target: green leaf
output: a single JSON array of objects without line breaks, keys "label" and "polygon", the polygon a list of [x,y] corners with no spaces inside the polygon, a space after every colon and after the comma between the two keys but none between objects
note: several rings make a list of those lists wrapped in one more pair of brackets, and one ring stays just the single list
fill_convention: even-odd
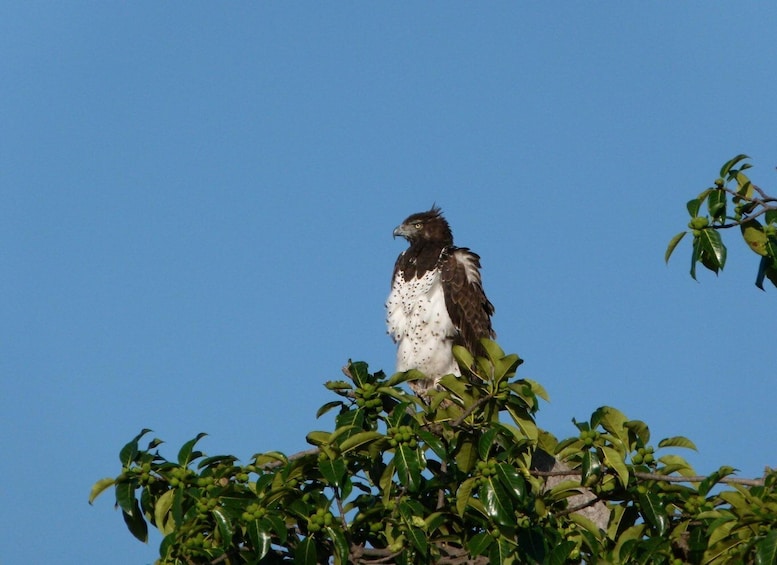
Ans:
[{"label": "green leaf", "polygon": [[479,478],[475,477],[470,478],[461,483],[456,493],[456,510],[459,516],[463,517],[470,500],[474,487],[479,483]]},{"label": "green leaf", "polygon": [[512,552],[512,547],[505,539],[501,538],[491,545],[491,550],[489,553],[489,562],[492,564],[510,563],[510,555]]},{"label": "green leaf", "polygon": [[371,381],[367,363],[363,362],[349,362],[348,367],[348,372],[352,378],[352,379],[359,389]]},{"label": "green leaf", "polygon": [[400,444],[396,449],[394,460],[396,466],[398,478],[401,484],[407,488],[409,492],[416,492],[420,486],[421,476],[421,465],[418,450],[410,447],[405,444]]},{"label": "green leaf", "polygon": [[405,530],[409,537],[414,547],[419,551],[421,555],[426,555],[428,550],[428,546],[425,534],[421,529],[416,527],[408,526]]},{"label": "green leaf", "polygon": [[581,472],[581,484],[589,487],[598,482],[602,474],[602,465],[597,453],[591,450],[584,452],[582,461]]},{"label": "green leaf", "polygon": [[749,178],[741,171],[732,171],[729,178],[735,178],[738,185],[737,194],[747,200],[752,200],[754,193],[753,185]]},{"label": "green leaf", "polygon": [[726,193],[723,189],[717,189],[710,192],[707,202],[708,210],[711,217],[717,220],[725,219],[727,202]]},{"label": "green leaf", "polygon": [[627,487],[629,478],[629,472],[621,454],[619,452],[612,448],[605,446],[601,448],[605,458],[605,462],[607,466],[615,471],[622,486]]},{"label": "green leaf", "polygon": [[332,460],[328,459],[319,462],[319,469],[326,480],[332,485],[340,487],[346,472],[346,466],[345,461],[341,458]]},{"label": "green leaf", "polygon": [[478,457],[476,448],[472,439],[463,435],[459,435],[459,445],[455,456],[456,464],[461,472],[468,473],[472,470]]},{"label": "green leaf", "polygon": [[448,455],[446,448],[439,437],[424,429],[419,429],[417,433],[419,438],[442,460],[447,459]]},{"label": "green leaf", "polygon": [[328,389],[336,392],[339,391],[345,391],[352,390],[353,388],[352,384],[346,381],[338,380],[336,381],[325,381],[324,386]]},{"label": "green leaf", "polygon": [[670,241],[665,253],[665,261],[667,264],[669,260],[676,247],[683,238],[687,233],[686,230],[675,235]]},{"label": "green leaf", "polygon": [[99,480],[95,483],[91,489],[88,501],[90,505],[93,504],[94,500],[103,492],[115,484],[115,479],[110,477]]},{"label": "green leaf", "polygon": [[278,538],[282,544],[285,544],[288,538],[288,531],[283,517],[275,514],[267,514],[261,521],[263,525],[263,529],[272,531]]},{"label": "green leaf", "polygon": [[646,520],[657,532],[660,537],[664,536],[668,528],[669,522],[666,510],[661,502],[660,498],[653,492],[650,491],[639,495],[640,509],[642,515]]},{"label": "green leaf", "polygon": [[772,529],[767,535],[756,544],[755,561],[756,565],[771,565],[777,562],[777,530]]},{"label": "green leaf", "polygon": [[271,548],[272,542],[272,537],[270,533],[263,528],[259,520],[253,520],[246,525],[248,536],[256,552],[256,557],[260,560],[267,555]]},{"label": "green leaf", "polygon": [[352,426],[358,428],[363,428],[364,420],[364,413],[362,409],[358,409],[354,410],[350,410],[344,411],[338,414],[335,419],[335,424],[338,429],[343,427]]},{"label": "green leaf", "polygon": [[687,461],[683,458],[674,454],[669,454],[659,457],[658,461],[666,466],[666,470],[662,470],[662,473],[678,472],[684,476],[695,476],[696,473]]},{"label": "green leaf", "polygon": [[428,532],[433,532],[450,521],[450,517],[448,513],[438,512],[434,512],[426,517],[424,520],[424,526],[421,528]]},{"label": "green leaf", "polygon": [[698,213],[701,206],[702,201],[698,198],[696,198],[687,202],[686,207],[688,211],[691,218],[694,218],[698,216]]},{"label": "green leaf", "polygon": [[288,458],[282,453],[275,451],[271,451],[269,452],[255,454],[253,457],[256,467],[274,466],[280,464],[288,464]]},{"label": "green leaf", "polygon": [[758,220],[750,220],[739,225],[745,241],[752,251],[762,256],[768,255],[767,247],[768,237],[765,233],[761,224]]},{"label": "green leaf", "polygon": [[516,407],[509,403],[506,409],[515,423],[521,430],[525,434],[527,438],[533,442],[538,440],[539,431],[532,417],[524,410],[516,410]]},{"label": "green leaf", "polygon": [[386,382],[386,386],[392,387],[397,386],[409,380],[411,381],[426,378],[420,371],[414,369],[409,371],[396,373]]},{"label": "green leaf", "polygon": [[480,532],[472,537],[467,544],[467,551],[473,556],[485,555],[488,549],[494,541],[494,540],[489,532]]},{"label": "green leaf", "polygon": [[202,469],[221,466],[229,465],[237,461],[237,457],[229,455],[218,455],[214,456],[205,458],[198,462],[197,467],[198,469]]},{"label": "green leaf", "polygon": [[646,527],[644,524],[638,524],[625,529],[617,539],[614,554],[616,558],[615,561],[619,563],[628,563],[627,558],[629,556],[626,547],[629,543],[642,538]]},{"label": "green leaf", "polygon": [[543,386],[537,382],[530,379],[522,379],[522,381],[529,385],[530,388],[533,393],[547,402],[551,402],[549,396],[547,392]]},{"label": "green leaf", "polygon": [[697,449],[694,443],[689,439],[682,436],[676,436],[668,438],[662,439],[658,444],[658,448],[673,447],[680,447],[690,449],[696,451]]},{"label": "green leaf", "polygon": [[341,529],[329,526],[324,529],[334,544],[335,552],[337,558],[336,563],[346,564],[348,560],[350,548],[344,534]]},{"label": "green leaf", "polygon": [[176,545],[177,541],[177,536],[174,534],[170,534],[165,536],[160,544],[159,553],[162,558],[170,558],[171,550]]},{"label": "green leaf", "polygon": [[216,522],[222,542],[222,546],[227,547],[231,544],[234,534],[234,528],[228,515],[226,510],[221,507],[217,507],[211,510],[211,514]]},{"label": "green leaf", "polygon": [[[648,444],[650,439],[650,432],[647,424],[640,420],[629,420],[624,425],[637,439],[641,444],[643,446]],[[634,446],[630,444],[628,449],[633,449]]]},{"label": "green leaf", "polygon": [[318,410],[316,414],[316,418],[318,418],[330,411],[332,409],[337,407],[341,407],[345,404],[341,401],[331,401],[321,406]]},{"label": "green leaf", "polygon": [[148,527],[141,510],[136,500],[134,500],[134,510],[130,513],[122,511],[122,514],[126,525],[131,533],[139,540],[145,543],[148,541]]},{"label": "green leaf", "polygon": [[478,492],[480,500],[483,504],[487,514],[492,519],[498,524],[507,526],[515,523],[514,510],[510,499],[505,490],[494,476],[482,477]]},{"label": "green leaf", "polygon": [[465,406],[470,404],[473,402],[472,397],[467,391],[467,383],[461,378],[451,374],[443,376],[439,381],[438,384],[465,402]]},{"label": "green leaf", "polygon": [[174,522],[177,528],[183,523],[184,510],[183,512],[184,490],[186,489],[180,488],[175,488],[173,497],[172,512]]},{"label": "green leaf", "polygon": [[748,155],[740,154],[726,162],[721,168],[720,173],[720,177],[726,178],[728,174],[732,167],[741,161],[745,159],[749,159]]},{"label": "green leaf", "polygon": [[505,357],[505,353],[498,344],[494,341],[486,338],[481,338],[480,342],[487,354],[490,361],[495,364],[501,359]]},{"label": "green leaf", "polygon": [[318,559],[314,537],[307,537],[296,546],[294,556],[294,561],[295,565],[317,565]]},{"label": "green leaf", "polygon": [[715,229],[702,229],[699,238],[701,249],[700,260],[705,267],[716,273],[725,266],[727,252],[720,235]]},{"label": "green leaf", "polygon": [[452,348],[453,355],[460,367],[468,369],[472,367],[474,363],[474,358],[472,354],[465,348],[459,345],[454,345]]},{"label": "green leaf", "polygon": [[341,452],[344,454],[355,449],[373,442],[384,437],[380,432],[374,431],[367,431],[361,432],[352,435],[343,441],[340,445]]},{"label": "green leaf", "polygon": [[775,287],[777,287],[777,266],[775,266],[776,262],[771,257],[765,256],[760,259],[759,267],[755,284],[759,289],[764,290],[763,285],[764,278],[768,278],[772,282]]},{"label": "green leaf", "polygon": [[627,426],[628,420],[626,416],[620,411],[615,408],[608,406],[599,407],[592,415],[591,420],[591,429],[595,429],[599,424],[608,432],[619,439],[626,448],[628,444],[629,435]]},{"label": "green leaf", "polygon": [[520,366],[524,361],[515,354],[509,354],[494,362],[495,370],[494,375],[494,383],[497,384],[514,376],[518,366]]},{"label": "green leaf", "polygon": [[499,430],[495,427],[487,430],[480,438],[478,442],[478,452],[480,459],[484,461],[488,459],[492,444]]},{"label": "green leaf", "polygon": [[577,544],[573,541],[569,540],[567,541],[562,541],[554,547],[547,559],[546,563],[549,565],[564,565],[572,552],[576,547]]},{"label": "green leaf", "polygon": [[526,482],[523,476],[517,470],[514,466],[507,463],[498,463],[496,468],[497,472],[496,475],[501,483],[514,498],[520,502],[524,502],[527,493]]},{"label": "green leaf", "polygon": [[[735,472],[735,468],[728,466],[723,466],[709,475],[700,483],[697,489],[699,496],[706,496],[713,486],[720,482],[721,479]],[[729,493],[723,493],[724,496]],[[731,503],[735,505],[737,504]]]},{"label": "green leaf", "polygon": [[179,451],[178,456],[178,463],[182,466],[186,466],[190,463],[192,459],[195,459],[203,455],[199,452],[193,452],[194,447],[198,441],[208,435],[205,433],[199,433],[196,437],[184,444]]},{"label": "green leaf", "polygon": [[316,446],[324,445],[330,443],[331,436],[330,432],[320,431],[310,431],[306,437],[306,441],[310,444]]},{"label": "green leaf", "polygon": [[115,483],[115,490],[116,502],[118,505],[125,513],[132,514],[137,505],[135,498],[135,489],[138,487],[134,480],[124,480]]},{"label": "green leaf", "polygon": [[162,534],[165,536],[175,531],[175,523],[170,513],[173,503],[175,490],[171,489],[162,494],[157,500],[154,506],[154,519],[156,526]]},{"label": "green leaf", "polygon": [[120,452],[120,461],[124,467],[129,467],[134,462],[138,452],[138,441],[146,434],[153,430],[143,428],[144,429],[122,448]]}]

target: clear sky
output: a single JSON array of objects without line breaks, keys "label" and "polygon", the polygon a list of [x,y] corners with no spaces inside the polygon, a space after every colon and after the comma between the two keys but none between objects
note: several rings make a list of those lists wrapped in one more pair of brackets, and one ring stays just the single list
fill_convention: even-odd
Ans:
[{"label": "clear sky", "polygon": [[719,278],[702,271],[699,284],[690,279],[688,241],[667,268],[662,261],[666,243],[687,223],[684,202],[713,182],[720,164],[740,152],[753,156],[753,181],[777,194],[777,4],[764,2],[560,3],[400,3],[4,2],[0,8],[0,353],[2,432],[0,508],[0,562],[152,564],[161,537],[143,546],[127,532],[109,491],[90,508],[86,500],[93,481],[119,473],[118,449],[145,426],[167,442],[167,456],[201,430],[210,434],[200,445],[210,455],[230,453],[247,460],[254,452],[277,449],[291,453],[306,448],[305,433],[332,425],[313,416],[333,396],[323,387],[351,357],[393,373],[394,347],[386,334],[383,308],[394,260],[406,244],[390,233],[409,214],[440,204],[451,223],[457,243],[482,255],[484,286],[497,311],[494,322],[502,347],[523,357],[522,375],[541,381],[552,397],[538,415],[539,424],[560,436],[574,434],[571,418],[586,419],[599,405],[612,405],[650,425],[654,439],[685,434],[700,448],[687,456],[700,473],[728,463],[750,477],[777,463],[777,412],[774,408],[777,290],[755,288],[757,258],[731,232],[729,265]]}]

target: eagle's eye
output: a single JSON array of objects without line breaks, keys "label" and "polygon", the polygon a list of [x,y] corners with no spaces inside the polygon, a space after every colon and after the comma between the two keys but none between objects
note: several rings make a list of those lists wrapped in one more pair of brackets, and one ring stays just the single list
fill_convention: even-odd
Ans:
[{"label": "eagle's eye", "polygon": [[420,222],[414,224],[415,229],[421,229],[421,228],[423,224]]}]

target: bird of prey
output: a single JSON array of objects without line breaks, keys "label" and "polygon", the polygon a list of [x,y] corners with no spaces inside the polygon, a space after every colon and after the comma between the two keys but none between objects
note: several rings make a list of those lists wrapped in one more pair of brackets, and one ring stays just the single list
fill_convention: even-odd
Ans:
[{"label": "bird of prey", "polygon": [[484,355],[480,338],[496,338],[490,321],[495,309],[483,291],[480,270],[480,257],[467,248],[453,246],[452,232],[440,209],[434,205],[430,210],[411,215],[394,230],[393,235],[405,237],[410,246],[399,255],[394,268],[391,291],[386,304],[388,332],[397,345],[396,371],[401,372],[416,368],[428,378],[408,383],[415,393],[424,396],[446,374],[460,375],[459,367],[452,353],[452,345],[461,345],[476,355]]}]

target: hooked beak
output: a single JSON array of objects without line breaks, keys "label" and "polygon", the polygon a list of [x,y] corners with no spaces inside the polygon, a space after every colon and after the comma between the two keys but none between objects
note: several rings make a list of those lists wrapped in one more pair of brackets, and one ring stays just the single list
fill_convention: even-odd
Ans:
[{"label": "hooked beak", "polygon": [[396,238],[398,236],[404,237],[406,238],[408,234],[406,227],[405,228],[404,224],[396,227],[393,231],[393,238]]}]

